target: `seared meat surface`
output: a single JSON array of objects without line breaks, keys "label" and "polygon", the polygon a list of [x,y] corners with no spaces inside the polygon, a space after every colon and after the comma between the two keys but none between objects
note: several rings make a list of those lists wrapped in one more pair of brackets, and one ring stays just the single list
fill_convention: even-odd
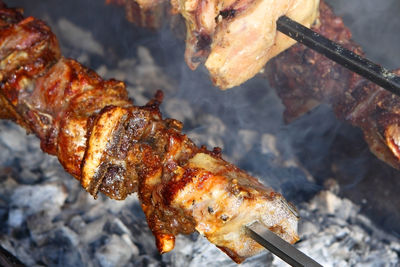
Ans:
[{"label": "seared meat surface", "polygon": [[[314,23],[318,16],[318,10],[319,0],[242,0],[238,1],[224,0],[171,0],[173,11],[181,14],[185,20],[186,26],[186,43],[185,60],[189,67],[194,70],[200,63],[204,63],[209,72],[214,85],[222,89],[227,89],[241,84],[254,76],[262,69],[266,62],[295,43],[295,41],[276,30],[276,21],[280,16],[285,15],[308,27]],[[160,13],[161,2],[153,0],[107,0],[113,2],[125,5],[128,19],[132,17],[134,23],[152,27],[151,23],[147,24],[141,22],[143,16],[138,16],[138,11],[131,11],[132,4],[136,2],[143,15],[148,13],[147,19],[152,20],[151,12]]]},{"label": "seared meat surface", "polygon": [[293,40],[276,31],[276,21],[281,15],[286,15],[309,27],[316,20],[319,0],[260,0],[252,1],[248,0],[238,1],[190,1],[180,0],[175,8],[185,17],[187,28],[187,35],[185,56],[187,64],[193,69],[201,62],[205,61],[205,66],[209,70],[211,78],[214,84],[222,89],[226,89],[239,85],[257,74],[266,63],[270,59],[282,51],[294,44]]},{"label": "seared meat surface", "polygon": [[[331,104],[338,118],[345,120],[362,129],[366,140],[372,152],[379,158],[394,167],[400,170],[400,97],[392,94],[310,49],[300,44],[296,45],[279,55],[268,63],[265,69],[268,78],[271,84],[276,90],[286,108],[285,113],[285,119],[289,122],[323,102]],[[327,4],[321,1],[320,6],[320,24],[314,30],[358,54],[363,55],[362,49],[356,43],[351,40],[351,32],[343,23],[342,19],[334,14]],[[400,69],[395,73],[400,74]]]},{"label": "seared meat surface", "polygon": [[129,194],[137,192],[149,225],[156,238],[157,247],[162,254],[173,249],[175,236],[180,233],[188,234],[196,230],[205,236],[238,263],[262,250],[261,246],[245,235],[244,226],[257,220],[289,242],[297,241],[297,217],[293,209],[280,194],[266,187],[243,171],[222,159],[219,149],[209,151],[203,147],[199,148],[185,135],[181,133],[182,123],[173,119],[163,119],[159,109],[162,99],[161,91],[146,106],[136,107],[128,98],[124,83],[116,80],[105,80],[76,61],[62,57],[56,38],[45,23],[32,17],[24,18],[18,10],[8,9],[0,0],[0,114],[1,118],[12,119],[40,138],[43,151],[56,156],[67,171],[79,181],[84,189],[95,197],[100,192],[113,199],[122,200]]}]

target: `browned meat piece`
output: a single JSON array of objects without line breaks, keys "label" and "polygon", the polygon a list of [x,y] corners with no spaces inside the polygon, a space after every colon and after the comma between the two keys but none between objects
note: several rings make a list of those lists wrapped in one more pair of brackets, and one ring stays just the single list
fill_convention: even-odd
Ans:
[{"label": "browned meat piece", "polygon": [[187,27],[187,36],[185,57],[188,65],[194,70],[200,62],[205,61],[205,65],[209,72],[214,84],[222,89],[226,89],[239,85],[254,76],[260,71],[267,61],[290,46],[294,44],[293,40],[276,31],[276,21],[281,15],[286,15],[309,27],[315,21],[317,14],[318,0],[262,0],[252,1],[248,0],[236,1],[223,1],[181,0],[172,2],[185,19]]},{"label": "browned meat piece", "polygon": [[175,236],[180,233],[187,234],[197,230],[238,263],[264,249],[244,234],[244,226],[257,220],[292,244],[297,240],[297,217],[291,206],[277,193],[261,184],[254,178],[222,159],[218,149],[211,152],[197,146],[181,132],[182,123],[172,119],[163,119],[158,107],[162,100],[161,91],[144,107],[136,107],[128,98],[124,83],[114,80],[105,81],[95,73],[73,60],[61,57],[55,37],[44,23],[32,17],[23,19],[22,14],[7,8],[0,2],[0,80],[0,117],[13,119],[38,136],[44,151],[57,156],[66,171],[79,180],[84,188],[96,198],[99,191],[111,198],[121,200],[131,193],[137,192],[149,225],[156,238],[157,247],[162,254],[173,249]]},{"label": "browned meat piece", "polygon": [[[254,76],[261,70],[268,60],[272,58],[295,43],[292,39],[276,31],[276,21],[281,15],[286,15],[308,27],[315,21],[318,15],[318,8],[319,0],[242,0],[238,1],[226,0],[171,0],[173,11],[168,13],[180,13],[186,21],[186,43],[185,60],[189,67],[194,70],[201,63],[205,63],[214,84],[222,89],[230,88],[241,84]],[[169,16],[165,16],[167,8],[163,0],[108,0],[106,1],[124,5],[129,20],[140,26],[153,27],[159,25],[161,21],[166,21]]]},{"label": "browned meat piece", "polygon": [[[400,169],[400,98],[371,83],[301,44],[297,44],[291,48],[270,61],[266,68],[266,73],[271,84],[276,89],[286,108],[285,113],[285,119],[289,122],[323,102],[330,103],[338,117],[362,129],[372,152],[379,158],[394,167]],[[321,0],[320,7],[320,25],[313,29],[321,34],[355,52],[362,55],[361,48],[351,40],[351,34],[349,29],[345,27],[341,18],[334,15],[330,7]]]}]

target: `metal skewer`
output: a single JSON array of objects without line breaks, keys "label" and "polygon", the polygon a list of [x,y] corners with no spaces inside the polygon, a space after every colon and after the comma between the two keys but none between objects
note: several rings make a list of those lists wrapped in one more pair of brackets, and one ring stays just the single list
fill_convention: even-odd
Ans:
[{"label": "metal skewer", "polygon": [[287,35],[293,39],[324,55],[330,59],[356,73],[373,82],[396,95],[400,96],[400,77],[391,72],[387,69],[369,60],[358,55],[336,43],[285,16],[281,16],[277,21],[277,30]]},{"label": "metal skewer", "polygon": [[263,246],[284,261],[292,266],[299,267],[305,266],[308,267],[323,267],[321,265],[290,244],[268,229],[258,222],[255,222],[251,224],[246,226],[247,234],[254,240]]}]

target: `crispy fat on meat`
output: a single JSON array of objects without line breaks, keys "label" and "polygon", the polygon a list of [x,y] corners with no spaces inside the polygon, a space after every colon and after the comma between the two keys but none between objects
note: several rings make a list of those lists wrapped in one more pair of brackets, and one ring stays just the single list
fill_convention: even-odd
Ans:
[{"label": "crispy fat on meat", "polygon": [[14,120],[40,138],[42,150],[57,157],[65,169],[81,183],[83,188],[95,197],[100,192],[113,199],[122,200],[132,193],[137,192],[149,226],[156,239],[156,245],[161,253],[173,250],[176,234],[187,234],[197,231],[239,263],[263,249],[244,234],[244,225],[257,220],[289,242],[297,241],[297,215],[281,195],[264,186],[254,178],[222,159],[219,150],[209,151],[203,147],[199,148],[185,135],[181,133],[182,123],[173,119],[163,119],[159,109],[162,99],[162,93],[158,92],[153,100],[143,107],[134,106],[128,98],[124,83],[114,80],[105,81],[95,73],[74,60],[63,58],[60,53],[57,41],[48,27],[41,21],[31,17],[24,19],[18,11],[6,8],[0,1],[0,109],[0,117]]},{"label": "crispy fat on meat", "polygon": [[211,242],[223,250],[231,257],[238,262],[261,251],[263,247],[247,236],[243,227],[257,220],[292,244],[298,240],[297,233],[297,218],[288,204],[281,195],[268,188],[266,188],[254,178],[218,157],[205,153],[198,153],[183,167],[176,170],[176,175],[170,182],[171,186],[166,187],[164,194],[168,194],[166,198],[172,206],[183,210],[192,215],[195,222],[195,229]]}]

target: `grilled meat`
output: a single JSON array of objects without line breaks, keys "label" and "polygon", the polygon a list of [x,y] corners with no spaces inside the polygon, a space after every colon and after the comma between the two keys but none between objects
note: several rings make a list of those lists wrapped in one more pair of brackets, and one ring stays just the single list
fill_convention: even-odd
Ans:
[{"label": "grilled meat", "polygon": [[[286,108],[284,116],[288,123],[323,102],[331,104],[338,118],[345,120],[362,129],[366,140],[372,152],[379,158],[394,167],[400,170],[400,98],[388,92],[310,49],[300,44],[296,45],[279,55],[268,63],[265,70],[267,76],[271,84],[276,90]],[[330,7],[321,0],[320,7],[320,24],[314,30],[360,55],[364,54],[360,47],[351,40],[351,32],[343,23],[342,19],[334,15]]]},{"label": "grilled meat", "polygon": [[[243,0],[239,1],[197,0],[171,0],[173,11],[181,14],[186,21],[186,42],[185,61],[193,71],[201,63],[205,63],[214,84],[222,89],[230,88],[241,84],[254,76],[262,69],[266,62],[296,42],[276,30],[276,21],[280,16],[285,15],[308,27],[312,25],[318,16],[318,8],[319,0]],[[161,6],[159,1],[149,0],[125,0],[123,4],[125,5],[128,18],[133,17],[136,24],[141,21],[140,16],[135,16],[139,11],[132,12],[130,7],[135,1],[142,13],[151,12],[157,13]],[[121,2],[121,0],[107,0],[114,2]],[[152,15],[148,15],[149,20]]]},{"label": "grilled meat", "polygon": [[186,1],[182,0],[177,2],[176,8],[186,20],[187,34],[185,58],[188,65],[193,69],[201,62],[205,60],[205,66],[209,70],[213,83],[222,89],[226,89],[239,85],[254,76],[260,71],[267,61],[290,46],[294,44],[293,40],[276,31],[276,21],[281,15],[286,15],[307,26],[311,25],[315,21],[319,0],[290,0],[278,1],[272,0],[244,1]]},{"label": "grilled meat", "polygon": [[158,93],[146,106],[136,107],[128,98],[124,83],[114,80],[104,80],[95,73],[73,60],[62,57],[55,37],[48,26],[40,20],[30,17],[24,19],[19,11],[7,8],[0,2],[0,108],[2,118],[12,119],[40,138],[43,151],[56,156],[67,171],[79,181],[84,189],[95,197],[101,192],[113,199],[122,200],[129,194],[137,192],[149,225],[156,238],[157,247],[162,254],[173,249],[175,236],[180,233],[188,234],[196,230],[238,262],[259,252],[264,248],[245,235],[244,226],[257,220],[289,242],[297,241],[297,217],[292,208],[281,195],[266,187],[243,171],[222,159],[219,150],[209,151],[203,147],[199,148],[185,135],[181,133],[182,123],[173,119],[163,119],[158,108],[162,100],[162,92]]}]

